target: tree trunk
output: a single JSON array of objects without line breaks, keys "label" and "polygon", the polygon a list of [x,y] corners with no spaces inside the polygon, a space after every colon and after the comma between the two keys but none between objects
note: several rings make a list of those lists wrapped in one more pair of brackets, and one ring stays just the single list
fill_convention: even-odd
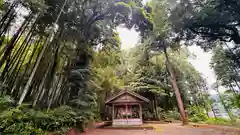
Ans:
[{"label": "tree trunk", "polygon": [[159,120],[157,108],[158,104],[157,103],[156,95],[154,93],[154,107],[156,119]]},{"label": "tree trunk", "polygon": [[219,98],[225,110],[228,114],[230,119],[232,120],[232,116],[231,113],[225,103],[223,98],[222,97],[220,92],[219,91],[218,87],[217,86],[216,90],[219,96]]},{"label": "tree trunk", "polygon": [[14,12],[14,8],[17,6],[20,1],[14,1],[11,5],[7,11],[2,17],[0,21],[1,22],[0,29],[2,25],[8,17],[11,12]]},{"label": "tree trunk", "polygon": [[[37,60],[36,65],[35,65],[33,70],[24,89],[20,99],[19,98],[18,105],[21,105],[27,94],[27,92],[28,92],[31,85],[34,77],[39,66],[42,59],[43,55],[45,51],[48,47],[52,37],[54,36],[55,32],[54,33],[54,28],[53,28],[50,34],[50,35],[47,40],[46,43],[45,43],[41,53],[38,59]],[[58,24],[56,23],[60,20],[59,19],[63,12],[63,10],[68,0],[65,0],[63,4],[56,20],[53,24]]]},{"label": "tree trunk", "polygon": [[234,89],[231,83],[229,83],[229,86],[235,97],[237,96],[237,93]]},{"label": "tree trunk", "polygon": [[200,89],[200,97],[203,103],[203,105],[206,111],[206,115],[209,117],[208,111],[209,113],[209,107],[207,105],[206,100],[203,95],[202,91]]},{"label": "tree trunk", "polygon": [[[232,64],[234,68],[234,71],[237,72],[235,73],[239,75],[239,73],[235,70],[239,68],[236,67],[240,67],[240,61],[237,59],[236,63],[238,64],[236,65],[231,61],[230,61]],[[233,54],[235,58],[239,58],[238,57],[233,51],[232,48],[229,47],[228,44],[225,43],[225,45],[229,50],[232,54],[232,56]],[[233,61],[234,61],[234,60],[233,59]]]},{"label": "tree trunk", "polygon": [[63,79],[64,81],[63,77],[65,76],[60,75],[60,80],[57,86],[57,89],[56,94],[53,99],[55,102],[56,104],[58,100],[57,100],[61,93],[61,89],[62,89],[61,85],[63,84]]},{"label": "tree trunk", "polygon": [[47,70],[42,80],[38,89],[38,91],[36,96],[33,102],[32,106],[35,107],[39,99],[42,99],[40,98],[42,94],[43,92],[44,94],[43,88],[44,90],[44,86],[49,70],[49,68],[47,68]]},{"label": "tree trunk", "polygon": [[153,119],[156,119],[155,106],[154,99],[152,99],[152,107],[153,115]]},{"label": "tree trunk", "polygon": [[27,18],[22,24],[15,34],[13,36],[9,44],[7,44],[5,52],[2,57],[0,61],[0,67],[2,67],[5,62],[7,58],[11,53],[14,47],[15,43],[19,36],[21,32],[24,28],[28,24],[31,19],[31,15],[28,20]]},{"label": "tree trunk", "polygon": [[179,89],[177,83],[176,77],[172,68],[172,65],[171,64],[168,56],[166,47],[164,47],[164,52],[166,59],[166,61],[167,69],[170,75],[171,79],[172,86],[174,90],[176,97],[177,101],[180,114],[183,125],[184,125],[188,124],[188,119],[187,119],[183,103],[181,96],[180,90]]},{"label": "tree trunk", "polygon": [[57,82],[55,82],[54,86],[53,84],[52,92],[50,96],[50,99],[48,105],[47,111],[49,111],[51,107],[52,103],[53,104],[56,94],[58,93],[59,85],[62,81],[63,78],[60,76],[58,77],[57,78]]},{"label": "tree trunk", "polygon": [[211,109],[215,118],[217,118],[217,117],[214,110],[212,103],[210,106],[211,106]]}]

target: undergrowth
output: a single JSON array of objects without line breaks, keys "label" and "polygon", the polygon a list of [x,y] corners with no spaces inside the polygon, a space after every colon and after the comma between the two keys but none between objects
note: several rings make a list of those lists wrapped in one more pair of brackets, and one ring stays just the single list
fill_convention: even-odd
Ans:
[{"label": "undergrowth", "polygon": [[204,113],[204,111],[201,107],[197,106],[193,106],[189,108],[189,120],[190,122],[206,124],[217,125],[229,126],[240,127],[240,119],[236,117],[235,118],[231,120],[232,119],[228,119],[219,117],[216,118],[212,117],[208,117],[206,113]]},{"label": "undergrowth", "polygon": [[75,127],[79,129],[80,131],[82,130],[86,122],[87,124],[87,120],[91,119],[91,112],[87,113],[87,111],[86,110],[83,114],[82,111],[84,110],[75,109],[69,106],[63,106],[49,110],[50,111],[31,108],[29,105],[24,104],[18,107],[14,106],[12,101],[10,97],[0,97],[0,122],[1,120],[0,129],[0,134],[7,135],[45,135],[50,132],[55,134],[56,135],[60,135],[66,133],[66,132],[69,128],[73,128]]}]

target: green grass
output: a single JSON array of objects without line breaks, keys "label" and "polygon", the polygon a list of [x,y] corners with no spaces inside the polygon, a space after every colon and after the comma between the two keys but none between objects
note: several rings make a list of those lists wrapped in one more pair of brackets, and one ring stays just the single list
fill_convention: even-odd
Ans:
[{"label": "green grass", "polygon": [[205,121],[200,121],[196,123],[204,124],[219,125],[225,126],[238,127],[239,129],[240,125],[240,119],[237,119],[233,121],[227,119],[221,118],[209,118]]}]

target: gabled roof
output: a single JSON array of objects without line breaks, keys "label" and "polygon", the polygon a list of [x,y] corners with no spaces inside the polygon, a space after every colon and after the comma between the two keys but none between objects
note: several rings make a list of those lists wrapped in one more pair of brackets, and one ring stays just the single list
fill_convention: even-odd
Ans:
[{"label": "gabled roof", "polygon": [[121,96],[125,94],[128,94],[141,100],[145,102],[149,102],[149,99],[146,98],[132,91],[124,90],[120,91],[119,93],[112,97],[104,103],[107,104],[111,102],[112,101],[113,101]]}]

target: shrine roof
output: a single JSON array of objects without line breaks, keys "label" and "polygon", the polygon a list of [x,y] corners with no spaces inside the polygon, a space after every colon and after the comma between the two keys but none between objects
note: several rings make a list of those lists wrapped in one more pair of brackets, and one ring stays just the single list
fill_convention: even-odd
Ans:
[{"label": "shrine roof", "polygon": [[[127,101],[123,101],[119,100],[117,102],[117,98],[118,99],[124,95],[129,95],[141,102],[149,102],[149,99],[146,98],[132,91],[127,90],[123,90],[121,91],[115,95],[113,96],[104,103],[109,104],[110,104],[114,101],[118,103],[125,102]],[[135,101],[128,100],[128,102],[133,102]]]}]

